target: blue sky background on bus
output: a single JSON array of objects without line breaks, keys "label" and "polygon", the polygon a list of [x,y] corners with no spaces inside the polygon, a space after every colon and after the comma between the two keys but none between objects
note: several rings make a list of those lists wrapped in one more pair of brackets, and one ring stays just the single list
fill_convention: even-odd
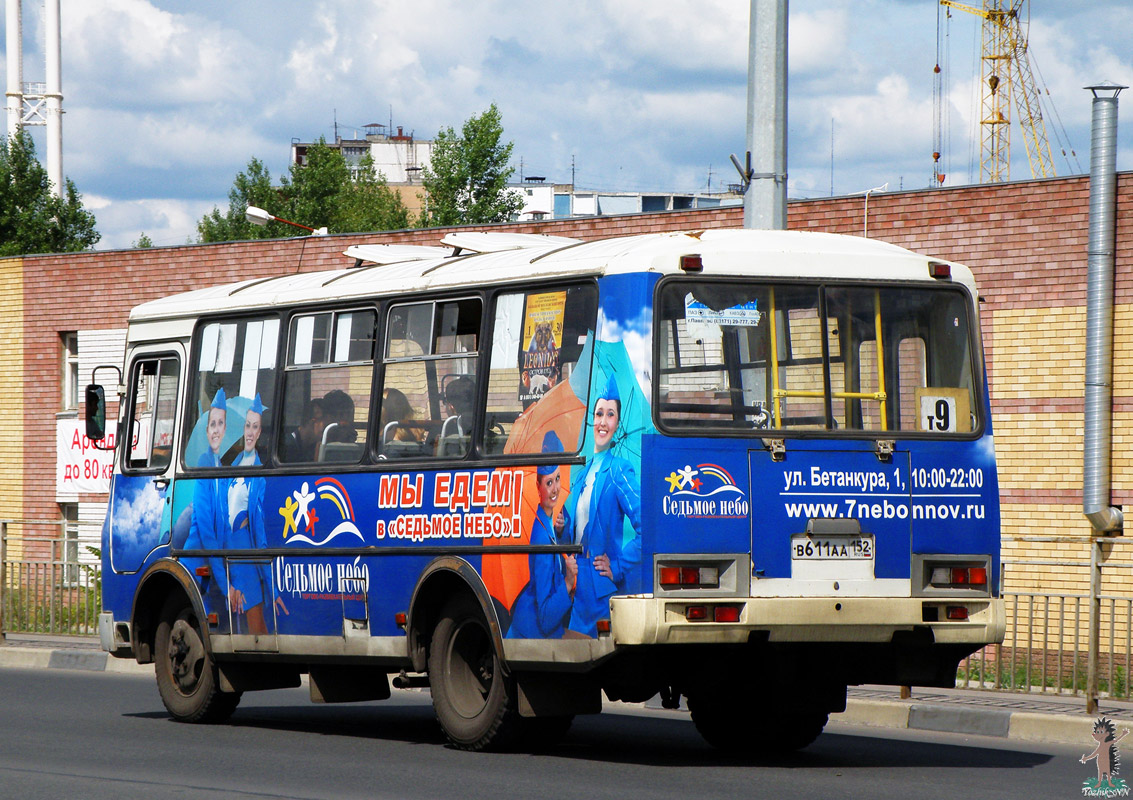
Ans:
[{"label": "blue sky background on bus", "polygon": [[158,491],[151,475],[141,478],[115,480],[111,523],[114,528],[113,561],[118,569],[135,569],[158,542],[153,539],[153,532],[157,531],[165,508],[165,499],[163,493]]},{"label": "blue sky background on bus", "polygon": [[[291,139],[333,138],[333,117],[348,137],[370,122],[390,123],[426,139],[497,102],[523,172],[567,183],[574,156],[577,186],[601,190],[697,191],[737,181],[728,156],[745,150],[748,7],[744,0],[612,0],[521,5],[495,0],[481,2],[360,0],[197,0],[63,0],[64,173],[75,180],[104,237],[99,248],[128,247],[144,230],[158,244],[182,244],[195,237],[195,222],[215,205],[225,206],[233,177],[255,155],[278,177],[286,171]],[[932,70],[936,56],[937,4],[932,0],[811,0],[790,5],[789,173],[792,198],[850,194],[888,183],[890,189],[926,187],[932,180]],[[1059,175],[1088,170],[1090,101],[1082,86],[1103,80],[1133,85],[1133,16],[1120,0],[1031,0],[1030,47],[1078,156],[1071,166],[1056,154]],[[969,134],[978,109],[979,19],[955,10],[949,29],[951,122],[944,155],[949,184],[978,181],[978,141]],[[25,81],[43,81],[41,4],[25,2]],[[1133,125],[1120,125],[1118,168],[1133,169]],[[1016,134],[1011,175],[1029,177],[1025,151]],[[34,130],[43,157],[42,128]]]}]

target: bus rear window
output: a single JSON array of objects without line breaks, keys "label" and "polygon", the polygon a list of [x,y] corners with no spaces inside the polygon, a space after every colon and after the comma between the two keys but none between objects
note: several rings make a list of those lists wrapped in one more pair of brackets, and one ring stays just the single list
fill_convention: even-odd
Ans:
[{"label": "bus rear window", "polygon": [[978,427],[968,295],[955,288],[672,281],[662,287],[657,322],[660,347],[658,415],[664,427],[674,430],[820,430],[967,434]]}]

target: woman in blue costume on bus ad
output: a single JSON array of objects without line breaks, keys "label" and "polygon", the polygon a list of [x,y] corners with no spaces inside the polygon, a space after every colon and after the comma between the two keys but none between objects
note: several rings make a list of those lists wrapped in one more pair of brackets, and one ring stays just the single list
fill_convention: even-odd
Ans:
[{"label": "woman in blue costume on bus ad", "polygon": [[[192,521],[185,549],[249,549],[266,546],[263,512],[265,482],[262,477],[246,480],[241,477],[196,480],[194,487]],[[215,556],[209,559],[211,576],[231,612],[247,617],[248,633],[267,633],[263,610],[264,588],[271,586],[267,566],[234,562],[227,571],[223,557]],[[227,428],[227,403],[224,391],[222,387],[216,392],[207,415],[206,436],[209,448],[198,461],[197,466],[215,468],[223,466],[220,449]],[[260,464],[255,448],[262,425],[263,406],[257,394],[245,417],[244,448],[234,465]],[[279,597],[276,601],[283,613],[288,613]]]},{"label": "woman in blue costume on bus ad", "polygon": [[[229,549],[262,549],[267,547],[264,514],[265,479],[261,477],[250,478],[236,477],[229,482],[227,502],[230,538]],[[245,614],[250,634],[264,634],[268,632],[265,616],[264,602],[271,593],[272,583],[268,565],[264,563],[253,564],[235,562],[229,566],[230,582],[239,588],[230,587],[228,592],[232,611]],[[262,418],[264,411],[260,396],[256,394],[245,416],[243,449],[233,462],[233,466],[260,466],[262,462],[256,448],[262,429]],[[281,613],[288,614],[282,598],[276,595],[273,602]]]},{"label": "woman in blue costume on bus ad", "polygon": [[[614,454],[611,448],[617,433],[621,415],[620,393],[612,373],[605,389],[595,403],[593,421],[594,453],[579,479],[572,479],[572,489],[563,510],[555,520],[556,531],[564,531],[566,539],[583,547],[577,562],[577,582],[572,610],[565,638],[595,637],[597,620],[609,617],[609,600],[613,594],[637,591],[641,556],[641,511],[639,479],[630,461]],[[623,527],[627,518],[635,533],[623,542]]]},{"label": "woman in blue costume on bus ad", "polygon": [[[562,638],[570,616],[577,579],[578,568],[575,555],[534,553],[529,554],[529,581],[517,597],[512,610],[512,619],[507,638]],[[540,465],[537,469],[537,483],[539,502],[529,539],[531,545],[556,545],[567,544],[560,539],[561,527],[557,532],[553,525],[556,504],[560,494],[561,482],[559,465]],[[548,431],[543,438],[542,453],[562,453],[564,449],[560,439],[554,431]]]}]

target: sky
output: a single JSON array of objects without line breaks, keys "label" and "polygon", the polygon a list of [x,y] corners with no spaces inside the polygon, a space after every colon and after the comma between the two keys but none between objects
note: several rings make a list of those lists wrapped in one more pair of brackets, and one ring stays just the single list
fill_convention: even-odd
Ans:
[{"label": "sky", "polygon": [[[351,138],[369,123],[390,123],[426,140],[497,103],[517,171],[559,182],[605,191],[718,191],[738,179],[728,155],[745,153],[749,4],[748,0],[583,0],[519,3],[514,0],[192,0],[62,0],[63,169],[96,217],[101,249],[129,248],[144,233],[158,246],[195,241],[197,221],[214,207],[227,208],[227,192],[252,157],[262,160],[275,180],[288,171],[291,141],[339,135]],[[789,8],[788,193],[793,199],[848,195],[885,185],[891,190],[924,188],[933,183],[934,116],[933,69],[941,52],[944,185],[979,182],[978,146],[980,19],[956,9],[948,20],[932,0],[796,0]],[[1028,0],[1030,51],[1037,77],[1054,104],[1045,114],[1059,176],[1089,171],[1091,96],[1083,87],[1103,80],[1133,86],[1133,17],[1125,0]],[[24,81],[44,80],[42,2],[26,0],[24,11]],[[1133,118],[1119,122],[1118,170],[1133,169]],[[1012,132],[1012,180],[1031,177],[1020,131]],[[43,128],[33,128],[38,154],[45,159]]]}]

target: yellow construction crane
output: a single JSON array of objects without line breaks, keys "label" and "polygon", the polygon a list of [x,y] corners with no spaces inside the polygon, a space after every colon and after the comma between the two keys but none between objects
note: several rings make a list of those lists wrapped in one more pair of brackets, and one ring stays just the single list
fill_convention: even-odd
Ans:
[{"label": "yellow construction crane", "polygon": [[[984,0],[983,7],[979,8],[950,0],[939,0],[940,5],[980,16],[983,20],[982,29],[981,82],[982,88],[980,182],[1003,182],[1010,178],[1010,117],[1013,105],[1017,114],[1033,177],[1052,177],[1056,175],[1040,102],[1040,94],[1032,72],[1022,11],[1026,0]],[[943,174],[939,172],[939,145],[934,157],[937,180],[943,183]],[[941,70],[938,62],[936,72]]]}]

